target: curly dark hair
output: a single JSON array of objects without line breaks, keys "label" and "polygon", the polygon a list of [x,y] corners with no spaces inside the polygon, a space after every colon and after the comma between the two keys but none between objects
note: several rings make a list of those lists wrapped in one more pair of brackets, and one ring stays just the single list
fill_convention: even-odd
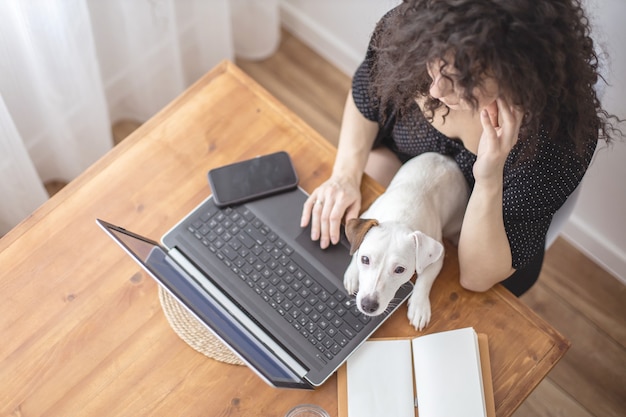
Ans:
[{"label": "curly dark hair", "polygon": [[594,87],[600,76],[598,72],[599,61],[590,32],[590,26],[580,0],[405,0],[377,28],[374,34],[375,60],[372,67],[374,76],[372,87],[384,106],[403,113],[421,96],[425,99],[424,112],[431,121],[434,111],[444,104],[428,95],[432,81],[427,71],[427,63],[443,62],[440,71],[445,76],[453,56],[454,81],[463,93],[463,98],[476,108],[478,104],[471,92],[481,87],[486,75],[498,80],[501,94],[525,111],[521,134],[522,139],[531,141],[542,128],[552,140],[572,144],[581,155],[586,143],[592,138],[601,138],[609,142],[610,136],[617,129],[610,124],[611,119],[619,120],[602,109]]}]

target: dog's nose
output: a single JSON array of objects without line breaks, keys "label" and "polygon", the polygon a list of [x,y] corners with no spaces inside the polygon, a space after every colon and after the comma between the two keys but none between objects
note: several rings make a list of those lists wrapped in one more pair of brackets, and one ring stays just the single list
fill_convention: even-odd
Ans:
[{"label": "dog's nose", "polygon": [[364,297],[361,302],[361,306],[362,310],[366,313],[374,313],[379,307],[379,303],[376,299],[369,297]]}]

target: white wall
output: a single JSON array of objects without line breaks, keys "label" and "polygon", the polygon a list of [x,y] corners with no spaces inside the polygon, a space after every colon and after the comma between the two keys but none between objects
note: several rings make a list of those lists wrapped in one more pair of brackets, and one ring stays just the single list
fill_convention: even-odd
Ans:
[{"label": "white wall", "polygon": [[[608,271],[626,283],[626,188],[624,184],[626,177],[626,143],[620,139],[611,147],[598,152],[583,182],[580,196],[575,210],[563,229],[562,235]],[[308,45],[347,74],[352,75],[364,55],[370,35],[377,20],[400,0],[316,0],[281,0],[281,19],[284,26]],[[594,26],[594,37],[610,55],[608,82],[602,101],[606,110],[626,120],[626,47],[626,25],[622,22],[626,12],[626,0],[587,0],[590,18]],[[626,133],[626,123],[621,127]]]},{"label": "white wall", "polygon": [[394,6],[400,3],[400,0],[318,0],[314,1],[306,0],[280,0],[282,24],[291,32],[340,69],[350,75],[354,72],[364,56],[370,36],[376,23],[383,14]]},{"label": "white wall", "polygon": [[[626,282],[626,155],[626,142],[616,140],[614,145],[598,152],[583,182],[580,199],[569,221],[565,226],[563,232],[564,237],[623,281]],[[606,89],[602,98],[603,105],[606,110],[626,120],[626,46],[626,28],[623,19],[626,14],[626,0],[588,0],[588,13],[595,30],[595,39],[609,55],[607,79],[609,85]],[[622,128],[626,133],[626,125],[622,124]]]}]

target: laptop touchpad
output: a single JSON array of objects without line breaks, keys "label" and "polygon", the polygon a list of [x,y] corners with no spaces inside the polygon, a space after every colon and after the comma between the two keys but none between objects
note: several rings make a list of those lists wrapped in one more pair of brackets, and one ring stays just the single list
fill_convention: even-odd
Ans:
[{"label": "laptop touchpad", "polygon": [[311,240],[311,234],[310,227],[305,227],[302,231],[296,238],[296,242],[304,248],[337,277],[343,279],[343,275],[349,264],[351,259],[349,252],[350,245],[343,235],[342,230],[342,238],[338,244],[329,246],[327,249],[321,249],[319,245],[319,241],[315,241]]}]

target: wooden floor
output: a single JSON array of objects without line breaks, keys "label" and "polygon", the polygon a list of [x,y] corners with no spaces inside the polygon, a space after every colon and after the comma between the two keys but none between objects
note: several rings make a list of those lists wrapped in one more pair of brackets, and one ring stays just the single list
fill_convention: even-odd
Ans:
[{"label": "wooden floor", "polygon": [[[626,286],[592,262],[566,241],[560,237],[548,251],[539,282],[521,299],[573,342],[571,349],[516,413],[515,417],[561,416],[566,417],[626,417]],[[284,31],[279,51],[268,59],[256,62],[237,60],[239,66],[330,141],[336,144],[343,106],[350,84],[350,78],[335,68],[288,33]]]}]

